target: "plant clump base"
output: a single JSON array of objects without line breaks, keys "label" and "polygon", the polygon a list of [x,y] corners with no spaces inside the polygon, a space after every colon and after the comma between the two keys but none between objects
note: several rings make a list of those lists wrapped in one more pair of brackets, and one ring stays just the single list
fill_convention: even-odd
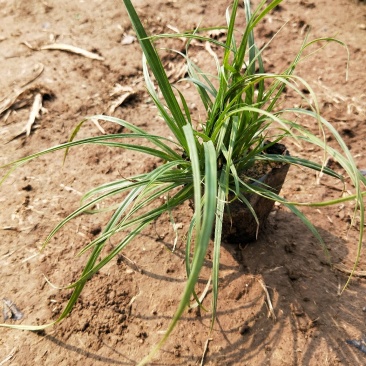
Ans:
[{"label": "plant clump base", "polygon": [[[222,239],[230,243],[235,243],[252,242],[256,240],[258,236],[259,230],[262,230],[270,213],[273,208],[275,201],[269,199],[254,193],[245,194],[246,198],[255,212],[257,217],[258,222],[248,207],[243,203],[235,199],[227,204],[226,210],[223,221],[223,230]],[[272,192],[279,194],[285,181],[289,168],[289,164],[285,163],[264,161],[258,160],[249,169],[241,174],[243,179],[252,179],[256,185],[261,185],[266,188],[270,187]],[[273,145],[264,152],[270,154],[287,155],[288,151],[284,145],[278,143]]]}]

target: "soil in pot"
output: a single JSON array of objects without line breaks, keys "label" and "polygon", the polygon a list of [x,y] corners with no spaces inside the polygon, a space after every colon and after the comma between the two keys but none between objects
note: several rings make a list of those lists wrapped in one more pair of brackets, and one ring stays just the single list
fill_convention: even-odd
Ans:
[{"label": "soil in pot", "polygon": [[[251,205],[256,213],[259,224],[258,225],[254,216],[245,204],[236,199],[227,204],[226,210],[224,214],[223,224],[222,239],[231,243],[238,243],[256,241],[259,230],[265,226],[266,220],[274,205],[275,201],[269,199],[256,194],[252,193],[244,195]],[[260,185],[267,189],[271,189],[274,193],[279,194],[289,169],[289,164],[258,161],[250,170],[245,172],[246,177],[251,176],[256,182],[252,184]],[[276,143],[264,150],[265,154],[285,155],[289,153],[283,144]]]}]

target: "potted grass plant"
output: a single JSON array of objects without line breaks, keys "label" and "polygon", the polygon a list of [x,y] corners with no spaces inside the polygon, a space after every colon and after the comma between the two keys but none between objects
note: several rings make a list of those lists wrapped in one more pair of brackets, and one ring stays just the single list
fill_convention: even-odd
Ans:
[{"label": "potted grass plant", "polygon": [[[366,180],[358,170],[350,152],[335,128],[319,114],[315,96],[308,84],[293,73],[306,48],[318,42],[341,42],[331,38],[323,38],[304,43],[290,66],[280,74],[265,73],[262,58],[265,48],[259,49],[256,45],[253,31],[258,24],[282,0],[262,1],[252,13],[249,0],[244,0],[244,10],[239,7],[239,1],[235,0],[227,12],[226,42],[222,42],[204,36],[198,30],[181,34],[148,36],[130,0],[123,0],[143,52],[143,72],[147,89],[160,115],[174,137],[173,141],[162,136],[150,134],[126,121],[102,115],[86,118],[74,129],[70,141],[3,166],[6,170],[2,181],[23,164],[42,155],[64,149],[67,154],[70,148],[81,145],[96,144],[122,149],[132,149],[161,159],[163,163],[151,171],[104,184],[89,191],[83,196],[81,206],[58,224],[47,236],[44,245],[70,221],[104,200],[123,193],[125,197],[119,204],[99,236],[88,244],[82,251],[90,253],[80,278],[70,286],[73,292],[66,307],[54,324],[61,321],[70,313],[86,283],[95,273],[108,263],[142,232],[144,228],[166,213],[188,201],[193,202],[192,220],[187,235],[185,260],[187,280],[179,305],[168,329],[159,343],[140,363],[146,364],[167,339],[190,302],[192,295],[198,300],[195,289],[209,245],[213,244],[212,289],[212,323],[216,318],[220,255],[220,247],[223,239],[234,239],[238,230],[248,230],[251,239],[255,238],[268,212],[262,213],[261,208],[279,201],[299,217],[322,244],[322,239],[313,225],[301,212],[297,206],[326,206],[349,200],[355,201],[360,214],[360,227],[364,227],[364,188]],[[304,203],[289,202],[280,195],[281,186],[289,166],[293,164],[327,174],[338,181],[345,178],[322,164],[287,153],[281,142],[292,140],[303,142],[319,147],[340,164],[355,188],[355,194],[324,202]],[[188,38],[187,50],[192,39],[213,43],[222,51],[220,58],[214,56],[218,69],[214,81],[192,61],[187,52],[181,54],[187,65],[188,76],[186,80],[195,86],[206,114],[200,129],[194,127],[190,110],[182,92],[172,87],[154,44],[156,39],[169,36]],[[120,125],[128,132],[98,136],[80,140],[74,140],[82,125],[93,117]],[[305,107],[299,108],[282,108],[280,100],[288,89],[297,94]],[[102,251],[109,237],[121,232],[126,234],[107,256]],[[320,136],[316,136],[301,124],[301,118],[313,118],[319,126]],[[244,29],[236,30],[237,11],[245,12],[246,23]],[[9,327],[33,330],[39,330],[51,325],[33,326],[2,324]],[[329,133],[336,140],[338,148],[327,146],[326,137]],[[273,168],[281,172],[279,178],[266,180]],[[361,249],[363,233],[360,229],[358,245]],[[162,196],[170,197],[163,203],[158,199]],[[128,143],[131,138],[142,143]],[[254,203],[259,197],[261,204]],[[236,223],[241,220],[240,227]]]}]

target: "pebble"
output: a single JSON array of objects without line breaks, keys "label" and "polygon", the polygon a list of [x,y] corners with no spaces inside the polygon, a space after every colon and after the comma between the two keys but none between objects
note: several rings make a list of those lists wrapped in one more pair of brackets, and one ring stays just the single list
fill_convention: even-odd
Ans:
[{"label": "pebble", "polygon": [[124,36],[121,41],[121,44],[124,45],[129,45],[133,43],[137,40],[137,38],[131,35],[124,35]]},{"label": "pebble", "polygon": [[250,329],[249,325],[245,322],[239,329],[239,333],[242,335],[243,335],[249,332],[250,330]]}]

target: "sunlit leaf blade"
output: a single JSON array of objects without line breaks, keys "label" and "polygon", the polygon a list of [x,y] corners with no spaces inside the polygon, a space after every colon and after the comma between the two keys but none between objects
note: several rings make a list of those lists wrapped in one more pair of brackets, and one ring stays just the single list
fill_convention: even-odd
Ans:
[{"label": "sunlit leaf blade", "polygon": [[[189,303],[190,298],[193,292],[203,265],[211,235],[215,216],[217,188],[216,154],[212,142],[204,143],[205,161],[205,181],[204,179],[205,192],[203,197],[202,218],[202,231],[201,226],[197,225],[197,217],[195,216],[196,231],[194,251],[189,273],[184,292],[175,314],[161,341],[154,348],[149,355],[142,360],[139,365],[143,365],[150,361],[153,356],[161,347],[168,338],[178,322]],[[191,159],[195,157],[195,145],[191,128],[188,124],[184,128],[190,148]],[[200,211],[202,207],[196,207],[194,212]],[[200,178],[197,184],[201,185]],[[195,189],[199,190],[201,189],[195,186]]]},{"label": "sunlit leaf blade", "polygon": [[124,3],[133,26],[136,33],[145,57],[157,81],[166,103],[174,119],[168,125],[180,143],[185,149],[187,148],[182,128],[186,124],[186,120],[181,110],[173,91],[160,59],[156,51],[147,35],[145,30],[130,0],[124,0]]}]

